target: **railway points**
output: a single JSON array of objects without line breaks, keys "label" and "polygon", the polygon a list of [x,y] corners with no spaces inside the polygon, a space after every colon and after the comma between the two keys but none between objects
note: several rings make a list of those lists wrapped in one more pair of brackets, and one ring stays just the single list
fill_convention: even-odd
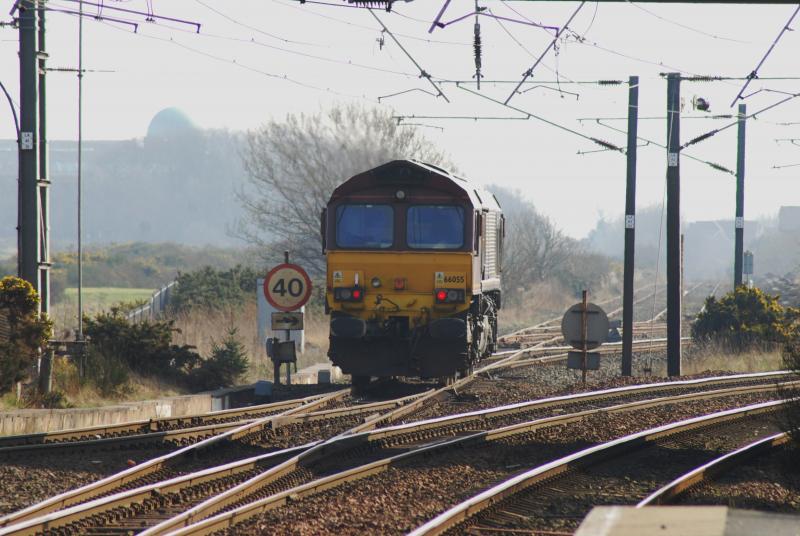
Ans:
[{"label": "railway points", "polygon": [[[615,504],[628,502],[644,493],[653,482],[666,481],[671,474],[680,473],[680,468],[713,457],[714,452],[732,450],[755,434],[764,436],[775,430],[776,424],[762,417],[776,412],[784,402],[777,400],[708,414],[675,422],[638,432],[578,451],[515,476],[453,507],[411,533],[415,536],[462,533],[469,527],[478,530],[504,527],[513,530],[573,531],[594,502],[611,500]],[[671,463],[663,463],[666,456]]]},{"label": "railway points", "polygon": [[[239,523],[248,518],[254,518],[245,527],[233,527],[231,533],[254,533],[267,527],[288,527],[287,523],[301,523],[305,530],[331,531],[331,525],[311,514],[323,504],[328,504],[337,514],[335,522],[341,533],[358,533],[379,522],[382,511],[378,504],[389,509],[390,515],[401,509],[412,520],[426,510],[426,498],[438,489],[439,504],[447,498],[471,488],[510,470],[505,466],[513,461],[525,463],[532,455],[545,459],[554,454],[554,449],[538,443],[536,449],[519,450],[519,444],[537,443],[530,436],[537,429],[552,441],[559,442],[551,428],[579,426],[580,418],[569,414],[471,434],[456,435],[455,439],[436,441],[428,437],[412,450],[386,458],[379,459],[351,469],[338,464],[318,472],[318,478],[296,487],[265,496],[257,491],[253,493],[254,502],[242,505],[198,523],[196,519],[203,511],[194,511],[195,524],[179,530],[174,534],[207,534]],[[617,422],[627,422],[628,429],[656,422],[669,422],[670,417],[661,412],[651,410],[645,420],[630,425],[630,415]],[[408,526],[409,518],[392,519],[392,514],[385,521],[387,529],[394,533]],[[408,486],[425,478],[425,485],[410,495]],[[457,491],[465,482],[460,478],[462,471],[472,480],[470,485]],[[703,412],[703,403],[686,411]],[[745,403],[759,400],[744,396],[738,402]],[[559,447],[565,452],[574,447],[574,443]],[[153,529],[152,534],[168,529],[167,524],[161,529]],[[391,497],[403,497],[404,501],[394,502]],[[724,404],[716,405],[712,402],[710,407],[725,408]],[[254,520],[259,513],[263,516],[260,522]],[[618,411],[634,411],[620,406]],[[214,507],[223,507],[226,503],[218,502]],[[521,467],[512,463],[510,469]],[[558,430],[562,435],[568,430]],[[486,469],[487,464],[496,469]],[[475,468],[485,469],[475,473]]]},{"label": "railway points", "polygon": [[[310,480],[310,468],[326,464],[325,459],[346,460],[350,463],[355,463],[362,458],[365,448],[371,458],[382,458],[381,453],[403,450],[449,438],[468,436],[502,424],[506,426],[505,434],[510,434],[509,428],[516,422],[562,408],[569,410],[574,405],[581,405],[586,416],[593,411],[584,409],[590,407],[598,408],[624,400],[628,400],[614,411],[627,411],[632,409],[664,404],[667,400],[712,399],[760,390],[769,391],[775,389],[774,380],[782,375],[772,375],[747,375],[736,378],[711,378],[683,382],[679,385],[657,384],[610,390],[606,392],[569,396],[454,416],[382,429],[353,438],[341,437],[339,448],[336,443],[318,446],[316,451],[302,453],[271,469],[265,467],[259,475],[253,475],[254,470],[250,461],[239,464],[239,469],[231,469],[236,463],[216,470],[204,469],[194,478],[189,475],[163,483],[164,499],[147,504],[146,511],[165,501],[173,505],[167,511],[175,513],[178,504],[186,505],[186,499],[176,499],[183,496],[194,497],[188,504],[213,490],[218,494],[205,509],[222,507],[225,503],[227,494],[239,501],[244,491],[250,489],[248,495],[263,494],[265,489],[274,493],[292,483],[299,484],[298,478]],[[94,501],[91,512],[106,511],[122,503],[130,505],[134,497],[150,498],[148,490],[155,484],[151,484],[145,489],[129,491],[117,498],[113,496],[107,498],[105,503]],[[75,507],[60,514],[46,517],[53,524],[61,515],[73,520],[81,508]],[[577,418],[570,415],[542,420],[551,425]],[[128,515],[119,514],[115,517],[123,524],[133,523]],[[244,481],[248,476],[252,476],[251,481],[240,484],[240,491],[228,487],[234,483]],[[152,521],[164,517],[156,514],[141,515]],[[651,398],[663,394],[673,395],[665,400]],[[267,457],[272,460],[281,460],[277,454]],[[199,505],[194,515],[204,509]],[[675,392],[683,393],[676,398]]]}]

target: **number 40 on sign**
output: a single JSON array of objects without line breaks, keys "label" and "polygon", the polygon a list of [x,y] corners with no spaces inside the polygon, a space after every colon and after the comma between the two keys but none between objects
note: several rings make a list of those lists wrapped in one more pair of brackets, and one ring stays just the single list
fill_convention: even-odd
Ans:
[{"label": "number 40 on sign", "polygon": [[289,312],[300,308],[309,300],[312,288],[311,281],[304,269],[297,265],[288,263],[283,263],[273,268],[267,275],[264,281],[264,293],[268,302],[279,311]]}]

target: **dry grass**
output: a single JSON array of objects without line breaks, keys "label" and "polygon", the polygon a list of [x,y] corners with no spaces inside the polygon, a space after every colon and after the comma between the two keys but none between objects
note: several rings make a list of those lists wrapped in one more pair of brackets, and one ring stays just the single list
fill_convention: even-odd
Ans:
[{"label": "dry grass", "polygon": [[[223,339],[231,328],[236,328],[239,336],[244,345],[250,360],[250,368],[246,381],[253,381],[261,379],[272,379],[273,367],[258,336],[257,313],[257,306],[255,302],[249,302],[238,308],[215,311],[197,311],[176,317],[176,326],[180,331],[173,338],[175,344],[186,344],[195,346],[201,355],[208,356],[215,342]],[[321,310],[307,307],[304,320],[305,326],[305,353],[298,355],[297,370],[313,364],[328,362],[327,354],[328,344],[328,319]]]},{"label": "dry grass", "polygon": [[706,371],[729,371],[743,373],[781,370],[784,366],[781,345],[769,344],[754,346],[742,351],[735,351],[717,343],[707,343],[695,347],[685,352],[682,365],[682,373],[687,374],[696,374]]},{"label": "dry grass", "polygon": [[[64,394],[70,406],[81,408],[106,406],[126,402],[149,400],[186,394],[186,392],[176,388],[174,385],[161,382],[156,378],[145,378],[131,372],[128,382],[120,393],[113,396],[105,396],[93,385],[89,382],[82,382],[79,376],[77,365],[72,361],[64,357],[57,357],[53,365],[53,389]],[[19,409],[21,406],[12,392],[0,399],[0,410]]]},{"label": "dry grass", "polygon": [[[580,301],[580,297],[571,296],[571,292],[555,281],[547,281],[536,284],[525,292],[519,300],[506,300],[499,314],[499,324],[500,334],[508,333],[520,329],[563,315],[570,306]],[[603,301],[611,296],[609,292],[604,290],[596,295],[590,295],[589,299],[593,302]]]}]

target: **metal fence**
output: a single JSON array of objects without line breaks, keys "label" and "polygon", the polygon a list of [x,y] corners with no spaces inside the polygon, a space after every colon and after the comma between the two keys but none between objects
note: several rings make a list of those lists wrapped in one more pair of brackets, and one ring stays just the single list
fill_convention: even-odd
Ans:
[{"label": "metal fence", "polygon": [[140,307],[129,312],[126,318],[132,322],[140,322],[146,320],[154,320],[162,316],[165,312],[170,302],[172,293],[177,281],[173,281],[155,292],[150,299],[149,303],[145,304]]}]

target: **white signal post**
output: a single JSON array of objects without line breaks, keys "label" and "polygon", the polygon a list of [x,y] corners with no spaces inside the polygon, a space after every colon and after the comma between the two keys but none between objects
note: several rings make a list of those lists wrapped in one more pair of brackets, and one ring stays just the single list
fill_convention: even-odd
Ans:
[{"label": "white signal post", "polygon": [[[305,270],[300,266],[289,263],[289,254],[287,250],[284,254],[284,263],[276,266],[268,272],[264,280],[264,295],[269,303],[276,309],[285,313],[291,313],[284,316],[290,319],[294,319],[285,330],[286,340],[278,346],[274,345],[270,356],[274,365],[274,379],[276,384],[280,383],[279,373],[281,362],[287,362],[287,373],[286,377],[287,385],[291,385],[291,363],[296,361],[291,334],[291,329],[303,329],[302,312],[293,312],[304,306],[310,297],[312,289],[311,281]],[[283,344],[289,351],[289,356],[282,352]]]}]

